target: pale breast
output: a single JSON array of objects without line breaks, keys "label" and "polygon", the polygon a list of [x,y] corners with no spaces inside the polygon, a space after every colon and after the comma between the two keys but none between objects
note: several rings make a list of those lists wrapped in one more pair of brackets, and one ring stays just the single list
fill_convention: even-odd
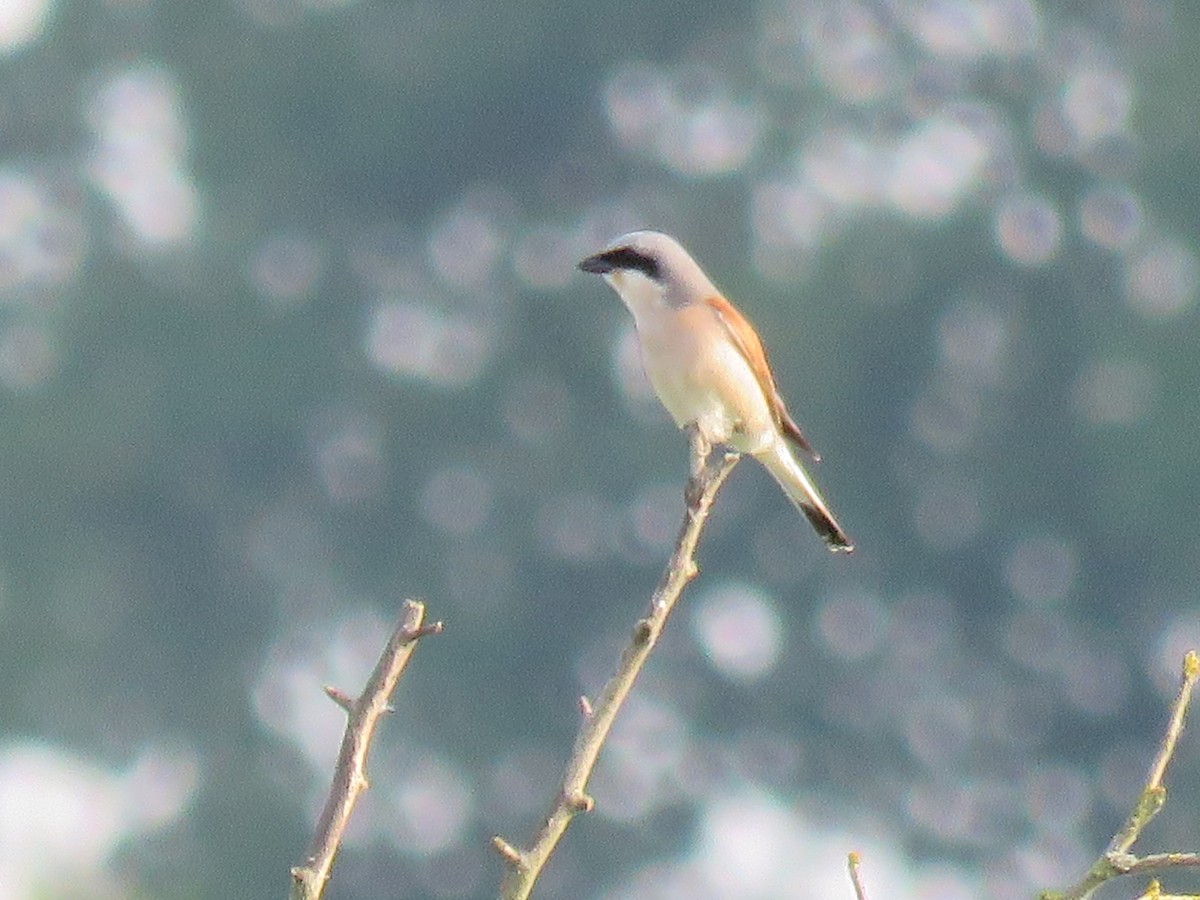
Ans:
[{"label": "pale breast", "polygon": [[768,404],[751,366],[728,338],[722,325],[708,309],[696,306],[677,310],[658,310],[656,314],[638,317],[637,326],[645,371],[661,401],[680,428],[696,422],[704,436],[714,443],[725,443],[745,452],[760,449],[775,437],[775,429]]}]

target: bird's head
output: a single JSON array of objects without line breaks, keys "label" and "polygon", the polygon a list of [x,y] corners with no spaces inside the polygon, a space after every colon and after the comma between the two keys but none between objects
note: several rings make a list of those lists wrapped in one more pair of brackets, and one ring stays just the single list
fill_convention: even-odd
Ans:
[{"label": "bird's head", "polygon": [[602,275],[636,316],[643,310],[663,305],[678,307],[697,301],[716,291],[712,283],[688,253],[674,238],[661,232],[645,230],[628,233],[616,239],[601,251],[582,260],[579,264],[581,271]]}]

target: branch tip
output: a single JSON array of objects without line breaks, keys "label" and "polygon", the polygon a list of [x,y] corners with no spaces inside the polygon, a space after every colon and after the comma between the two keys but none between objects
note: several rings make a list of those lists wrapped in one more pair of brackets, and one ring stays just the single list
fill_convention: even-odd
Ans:
[{"label": "branch tip", "polygon": [[847,861],[849,874],[855,893],[856,900],[867,900],[865,885],[862,880],[861,869],[861,856],[857,851],[853,851],[848,854]]},{"label": "branch tip", "polygon": [[1183,679],[1185,683],[1193,683],[1200,679],[1200,657],[1195,650],[1189,650],[1185,656],[1183,666]]}]

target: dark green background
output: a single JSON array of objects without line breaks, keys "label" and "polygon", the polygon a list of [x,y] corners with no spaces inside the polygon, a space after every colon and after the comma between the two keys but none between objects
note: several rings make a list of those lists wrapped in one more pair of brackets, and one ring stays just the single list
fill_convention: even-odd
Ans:
[{"label": "dark green background", "polygon": [[[550,798],[576,726],[576,696],[597,691],[667,557],[661,541],[639,542],[631,510],[642,499],[674,528],[686,443],[656,408],[623,399],[611,360],[626,317],[612,292],[579,274],[539,289],[520,274],[522,253],[563,269],[622,229],[650,225],[677,234],[761,328],[786,398],[825,459],[816,474],[859,552],[831,558],[753,464],[735,471],[700,547],[701,576],[650,664],[623,745],[597,776],[598,813],[576,823],[546,877],[544,897],[849,897],[842,854],[863,849],[873,895],[1022,897],[1081,873],[1123,817],[1156,742],[1182,649],[1200,642],[1197,446],[1197,18],[1186,3],[691,3],[123,2],[51,3],[39,33],[0,59],[0,376],[28,333],[45,341],[52,365],[29,383],[0,380],[0,797],[0,860],[16,897],[279,897],[306,844],[340,726],[320,684],[357,689],[404,596],[421,596],[448,630],[422,645],[378,739],[369,795],[327,897],[489,897],[501,873],[487,838],[527,839]],[[884,148],[968,106],[994,115],[1010,169],[973,182],[946,214],[914,219],[880,198],[833,210],[811,246],[788,251],[795,277],[763,275],[755,193],[794,174],[817,134],[847,132]],[[187,235],[157,243],[139,239],[96,173],[96,96],[129,73],[165,87],[182,136],[168,148],[199,209]],[[691,176],[616,137],[604,93],[633,64],[685,85],[707,82],[761,118],[753,153],[726,171]],[[479,370],[447,383],[374,364],[367,341],[378,309],[397,303],[482,328]],[[771,613],[782,647],[762,679],[725,678],[696,639],[714,591],[732,585]],[[1038,142],[1038,122],[1085,67],[1120,75],[1131,88],[1128,117],[1095,147],[1053,153]],[[1047,262],[1022,266],[998,246],[993,223],[1007,196],[1040,196],[1058,213],[1062,236]],[[839,91],[819,62],[838,30],[888,51],[898,83],[856,100]],[[1188,734],[1147,849],[1196,850],[1199,750]],[[466,814],[454,839],[431,850],[395,823],[427,771],[450,779]],[[438,274],[430,243],[461,215],[482,216],[498,244],[485,278],[457,285]],[[1080,203],[1105,184],[1139,198],[1141,233],[1121,251],[1100,247],[1080,230]],[[1146,315],[1129,297],[1128,274],[1155,247],[1173,248],[1183,300],[1169,315]],[[926,38],[923,15],[964,40],[1002,13],[1030,17],[1036,38],[1025,48],[954,53]],[[1096,423],[1079,399],[1097,367],[1114,363],[1144,388],[1127,420]],[[314,273],[292,297],[272,298],[255,269],[277,238],[294,240]],[[486,493],[482,523],[439,527],[430,491],[447,472]],[[977,526],[932,542],[915,527],[919,510],[938,521],[940,490],[977,503]],[[718,862],[699,863],[724,803],[758,811]],[[599,537],[581,556],[556,554],[547,536],[564,507]],[[1050,567],[1065,557],[1069,571],[1047,598],[1014,590],[1013,566]],[[826,630],[856,612],[866,616],[861,650],[840,653]],[[948,86],[939,104],[920,108],[907,81],[926,71]],[[22,259],[40,249],[69,259],[58,275],[21,275]],[[17,208],[12,185],[31,186],[67,223]],[[158,780],[185,786],[161,821],[146,812]],[[999,328],[994,360],[953,329]],[[361,490],[339,498],[321,472],[331,458]],[[958,436],[943,444],[921,436],[927,410]],[[135,140],[131,183],[153,181]],[[648,775],[662,745],[685,761]],[[512,426],[513,409],[534,419],[532,440]],[[300,719],[279,711],[312,698]]]}]

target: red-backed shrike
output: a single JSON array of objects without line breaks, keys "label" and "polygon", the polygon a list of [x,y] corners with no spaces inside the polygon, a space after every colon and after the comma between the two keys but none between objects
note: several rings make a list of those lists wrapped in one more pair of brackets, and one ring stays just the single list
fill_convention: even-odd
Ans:
[{"label": "red-backed shrike", "polygon": [[852,551],[852,544],[827,507],[821,495],[792,451],[794,446],[819,459],[789,413],[777,389],[760,338],[751,324],[719,291],[683,247],[670,236],[654,231],[637,231],[618,238],[605,249],[578,264],[583,271],[602,275],[634,316],[644,369],[660,400],[680,428],[695,427],[710,444],[724,444],[754,457],[766,468],[832,551]]}]

